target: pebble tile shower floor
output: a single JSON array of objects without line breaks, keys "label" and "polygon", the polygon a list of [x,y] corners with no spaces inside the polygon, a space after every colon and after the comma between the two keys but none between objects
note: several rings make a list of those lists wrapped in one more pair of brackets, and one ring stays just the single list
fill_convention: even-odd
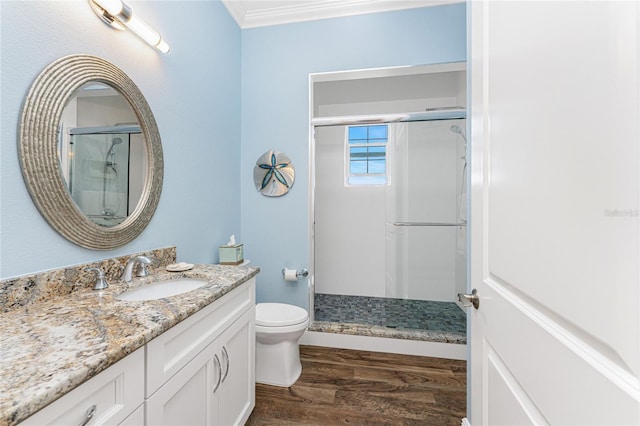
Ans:
[{"label": "pebble tile shower floor", "polygon": [[387,329],[396,333],[407,332],[410,339],[416,336],[418,340],[431,340],[428,335],[446,336],[446,340],[455,343],[466,343],[466,315],[455,303],[431,301],[396,299],[389,298],[320,294],[316,294],[314,301],[314,321],[319,323],[346,324],[356,324],[360,326],[369,326],[376,329]]}]

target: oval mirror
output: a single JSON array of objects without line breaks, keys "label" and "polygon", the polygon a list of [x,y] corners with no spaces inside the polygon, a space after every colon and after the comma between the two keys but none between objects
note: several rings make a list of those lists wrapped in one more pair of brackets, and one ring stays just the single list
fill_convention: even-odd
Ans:
[{"label": "oval mirror", "polygon": [[163,158],[160,136],[151,110],[140,90],[126,74],[114,65],[98,57],[87,55],[70,55],[53,62],[39,75],[30,90],[24,104],[20,126],[19,153],[23,176],[34,203],[42,215],[55,230],[74,243],[87,248],[105,250],[122,246],[137,237],[149,223],[157,207],[162,187],[163,173]]}]

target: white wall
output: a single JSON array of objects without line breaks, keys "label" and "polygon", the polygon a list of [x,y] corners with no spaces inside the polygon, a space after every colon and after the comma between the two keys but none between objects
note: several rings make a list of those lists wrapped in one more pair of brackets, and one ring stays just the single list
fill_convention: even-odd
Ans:
[{"label": "white wall", "polygon": [[138,122],[135,113],[124,97],[115,94],[112,96],[83,96],[77,98],[77,127],[86,127],[113,126],[119,123],[127,123]]}]

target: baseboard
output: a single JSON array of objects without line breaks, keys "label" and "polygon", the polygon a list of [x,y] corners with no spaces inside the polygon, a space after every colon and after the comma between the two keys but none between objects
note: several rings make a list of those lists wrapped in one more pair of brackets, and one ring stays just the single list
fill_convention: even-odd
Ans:
[{"label": "baseboard", "polygon": [[463,360],[467,360],[467,345],[422,341],[366,336],[353,335],[321,332],[307,331],[300,340],[300,344],[315,346],[331,347],[345,349],[363,350],[375,352],[383,352],[408,355],[428,356],[430,357]]}]

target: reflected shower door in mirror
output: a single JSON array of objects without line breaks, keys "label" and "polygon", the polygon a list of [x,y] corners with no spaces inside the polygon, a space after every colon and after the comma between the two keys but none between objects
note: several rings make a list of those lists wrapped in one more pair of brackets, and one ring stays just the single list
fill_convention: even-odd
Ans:
[{"label": "reflected shower door in mirror", "polygon": [[138,126],[116,126],[101,128],[79,128],[71,129],[68,160],[68,186],[72,197],[82,212],[97,224],[104,226],[113,226],[121,223],[136,208],[143,189],[144,177],[140,172],[144,164],[144,142]]},{"label": "reflected shower door in mirror", "polygon": [[59,153],[61,170],[71,195],[78,208],[90,219],[97,224],[106,227],[113,227],[123,222],[137,207],[143,192],[146,175],[147,160],[146,145],[134,112],[125,98],[116,89],[101,83],[91,82],[82,86],[78,92],[65,107],[60,128]]}]

